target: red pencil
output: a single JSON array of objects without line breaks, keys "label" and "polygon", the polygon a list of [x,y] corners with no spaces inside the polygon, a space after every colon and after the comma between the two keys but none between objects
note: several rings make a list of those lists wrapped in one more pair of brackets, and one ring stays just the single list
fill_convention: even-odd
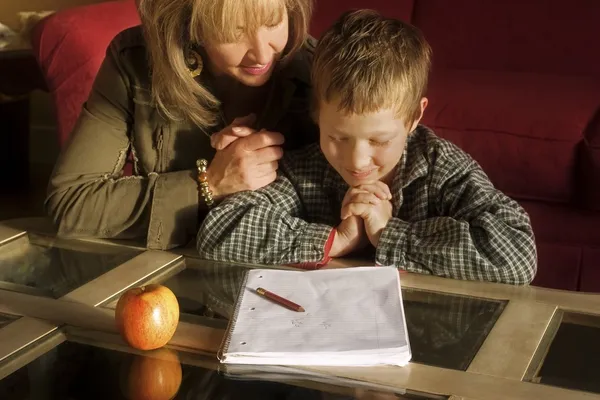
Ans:
[{"label": "red pencil", "polygon": [[271,300],[276,303],[294,311],[299,312],[305,312],[305,309],[301,306],[293,302],[275,294],[263,288],[256,288],[256,293]]}]

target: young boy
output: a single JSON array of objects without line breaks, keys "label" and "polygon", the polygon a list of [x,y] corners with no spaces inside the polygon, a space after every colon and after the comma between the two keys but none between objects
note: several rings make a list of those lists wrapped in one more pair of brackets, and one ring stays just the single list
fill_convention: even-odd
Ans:
[{"label": "young boy", "polygon": [[527,284],[535,277],[537,260],[533,234],[528,216],[520,206],[495,188],[477,163],[464,152],[419,123],[427,104],[426,93],[431,49],[418,29],[398,20],[384,18],[373,11],[362,10],[344,14],[321,39],[316,49],[313,65],[314,116],[320,127],[320,149],[316,144],[297,152],[287,152],[280,164],[280,174],[275,182],[264,188],[232,195],[211,211],[201,227],[197,239],[197,247],[202,257],[215,260],[273,264],[323,265],[332,257],[341,257],[370,246],[374,247],[376,264],[397,266],[408,271],[461,279]]}]

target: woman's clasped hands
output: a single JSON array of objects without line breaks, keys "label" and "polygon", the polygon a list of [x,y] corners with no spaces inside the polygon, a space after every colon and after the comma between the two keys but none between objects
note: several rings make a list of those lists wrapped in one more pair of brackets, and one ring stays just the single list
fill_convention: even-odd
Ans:
[{"label": "woman's clasped hands", "polygon": [[254,124],[256,117],[253,113],[245,117],[237,118],[228,126],[211,136],[211,146],[216,149],[216,153],[207,170],[208,180],[213,196],[217,200],[234,193],[247,190],[256,190],[269,184],[276,179],[279,159],[284,155],[281,146],[284,142],[284,137],[281,133],[262,130],[258,131],[250,127]]},{"label": "woman's clasped hands", "polygon": [[342,220],[336,229],[336,235],[330,253],[331,257],[340,257],[361,249],[365,247],[370,243],[376,248],[383,230],[392,217],[392,197],[389,187],[384,182],[378,181],[349,188],[342,202],[341,215]]}]

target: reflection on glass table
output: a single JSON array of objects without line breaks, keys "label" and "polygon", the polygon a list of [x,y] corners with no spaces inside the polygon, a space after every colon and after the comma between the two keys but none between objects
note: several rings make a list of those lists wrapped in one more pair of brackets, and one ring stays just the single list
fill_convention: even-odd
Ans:
[{"label": "reflection on glass table", "polygon": [[[408,330],[412,353],[412,362],[459,370],[466,370],[505,307],[505,302],[464,296],[459,296],[402,288],[403,297]],[[190,263],[186,269],[164,282],[167,287],[171,288],[179,300],[181,312],[194,315],[226,320],[231,315],[239,289],[248,266],[237,266],[198,260]]]},{"label": "reflection on glass table", "polygon": [[600,393],[600,317],[598,316],[565,312],[560,325],[544,359],[537,375],[533,380],[538,383],[578,390]]},{"label": "reflection on glass table", "polygon": [[392,389],[379,387],[356,381],[326,377],[327,381],[304,377],[287,380],[270,374],[239,375],[233,376],[218,370],[218,365],[214,359],[187,353],[181,353],[165,348],[153,353],[131,354],[122,348],[110,349],[67,341],[0,381],[0,398],[5,399],[123,399],[148,398],[158,399],[247,400],[259,399],[263,400],[327,400],[358,399],[365,400],[422,399],[445,399],[447,396],[431,396],[416,394],[394,393]]},{"label": "reflection on glass table", "polygon": [[0,329],[12,322],[19,318],[18,317],[2,314],[0,314]]},{"label": "reflection on glass table", "polygon": [[35,237],[31,240],[27,237],[23,237],[0,246],[0,288],[18,291],[22,291],[37,295],[59,298],[80,286],[96,278],[141,253],[139,249],[109,245],[73,243],[72,247],[68,241],[55,241],[49,238]]}]

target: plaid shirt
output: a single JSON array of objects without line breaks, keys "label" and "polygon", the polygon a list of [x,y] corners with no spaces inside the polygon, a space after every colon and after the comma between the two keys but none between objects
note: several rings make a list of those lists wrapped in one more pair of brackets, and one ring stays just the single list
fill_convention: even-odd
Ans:
[{"label": "plaid shirt", "polygon": [[[397,266],[408,271],[468,280],[480,280],[526,285],[534,278],[537,267],[536,247],[528,215],[520,205],[495,188],[478,164],[467,154],[451,143],[438,137],[428,128],[420,125],[409,137],[390,189],[392,193],[393,216],[381,234],[375,253],[375,261],[380,264]],[[241,192],[229,197],[211,211],[202,224],[197,239],[197,247],[202,257],[214,260],[283,265],[324,260],[327,256],[325,246],[333,228],[339,224],[342,200],[349,187],[341,177],[328,163],[317,145],[311,145],[299,151],[287,152],[280,164],[280,173],[275,182],[259,190]]]}]

